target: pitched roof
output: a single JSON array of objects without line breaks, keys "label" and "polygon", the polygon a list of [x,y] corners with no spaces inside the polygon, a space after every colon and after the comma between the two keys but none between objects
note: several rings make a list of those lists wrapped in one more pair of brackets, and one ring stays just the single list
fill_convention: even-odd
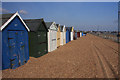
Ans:
[{"label": "pitched roof", "polygon": [[0,16],[0,23],[2,23],[1,27],[5,22],[9,21],[7,20],[11,18],[9,17],[11,17],[15,14],[0,14],[1,18]]},{"label": "pitched roof", "polygon": [[16,13],[12,14],[0,14],[0,23],[2,23],[0,26],[0,31],[1,31],[14,19],[17,15],[21,21],[24,25],[28,31],[30,31],[26,24],[25,24],[23,20],[18,13],[17,11]]},{"label": "pitched roof", "polygon": [[56,24],[57,28],[61,25],[60,24]]},{"label": "pitched roof", "polygon": [[69,30],[67,31],[72,31],[72,27],[66,27],[66,31]]},{"label": "pitched roof", "polygon": [[63,27],[65,26],[61,25],[60,27],[60,31],[63,32]]},{"label": "pitched roof", "polygon": [[46,25],[49,30],[50,26],[54,23],[52,22],[45,22]]},{"label": "pitched roof", "polygon": [[27,24],[31,31],[37,31],[39,27],[45,27],[43,26],[39,26],[42,24],[44,24],[46,29],[47,30],[46,24],[45,23],[43,19],[26,19],[24,20],[26,24]]}]

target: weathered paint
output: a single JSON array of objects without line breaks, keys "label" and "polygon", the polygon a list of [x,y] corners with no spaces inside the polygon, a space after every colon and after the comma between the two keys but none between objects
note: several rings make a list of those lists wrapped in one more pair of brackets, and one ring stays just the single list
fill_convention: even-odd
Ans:
[{"label": "weathered paint", "polygon": [[24,25],[18,17],[16,17],[11,21],[13,22],[10,22],[2,32],[2,69],[6,69],[10,68],[14,69],[20,66],[21,65],[25,64],[28,60],[29,58],[29,54],[28,39],[28,32]]},{"label": "weathered paint", "polygon": [[41,56],[47,53],[48,53],[48,45],[47,36],[47,32],[42,31],[38,32],[40,31],[36,32],[29,32],[29,50],[30,48],[29,53],[30,51],[29,55],[33,57],[37,57],[36,58]]},{"label": "weathered paint", "polygon": [[[30,20],[24,20],[29,27],[31,31],[30,33],[29,31],[29,56],[37,58],[44,55],[48,53],[48,39],[47,41],[48,37],[47,39],[47,33],[48,31],[43,19],[32,19]],[[36,25],[37,24],[39,25]]]},{"label": "weathered paint", "polygon": [[10,19],[8,19],[1,27],[1,25],[0,23],[1,28],[0,26],[0,31],[1,31],[14,19],[17,15],[22,23],[23,25],[24,23],[24,25],[29,32],[30,30],[29,29],[21,17],[18,13],[17,11],[14,15],[13,13],[13,17],[12,15]]}]

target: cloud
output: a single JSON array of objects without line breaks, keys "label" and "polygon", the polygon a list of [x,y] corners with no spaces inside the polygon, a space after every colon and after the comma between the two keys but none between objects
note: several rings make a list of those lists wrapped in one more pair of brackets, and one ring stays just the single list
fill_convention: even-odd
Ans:
[{"label": "cloud", "polygon": [[0,8],[0,13],[9,13],[9,10],[2,8]]},{"label": "cloud", "polygon": [[19,13],[21,14],[25,14],[23,15],[28,14],[28,12],[24,10],[20,10]]}]

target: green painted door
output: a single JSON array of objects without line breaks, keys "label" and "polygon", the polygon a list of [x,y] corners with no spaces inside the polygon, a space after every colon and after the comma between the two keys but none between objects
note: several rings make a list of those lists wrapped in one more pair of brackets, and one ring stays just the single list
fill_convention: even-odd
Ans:
[{"label": "green painted door", "polygon": [[39,51],[37,51],[39,56],[41,56],[47,53],[48,53],[48,49],[47,44],[48,46],[47,41],[47,32],[44,32],[40,31],[42,32],[37,32],[38,40],[38,45],[37,50]]}]

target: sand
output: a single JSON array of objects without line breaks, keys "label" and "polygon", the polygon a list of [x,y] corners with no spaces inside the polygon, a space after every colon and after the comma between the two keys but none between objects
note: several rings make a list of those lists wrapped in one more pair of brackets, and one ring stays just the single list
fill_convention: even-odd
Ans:
[{"label": "sand", "polygon": [[114,78],[118,77],[118,43],[116,43],[110,40],[99,38],[101,37],[94,36],[90,34],[87,34],[87,36],[84,36],[76,40],[70,42],[63,46],[61,46],[57,49],[54,51],[47,54],[43,56],[38,58],[30,57],[29,61],[26,64],[15,69],[7,69],[2,71],[3,77],[4,78]]}]

